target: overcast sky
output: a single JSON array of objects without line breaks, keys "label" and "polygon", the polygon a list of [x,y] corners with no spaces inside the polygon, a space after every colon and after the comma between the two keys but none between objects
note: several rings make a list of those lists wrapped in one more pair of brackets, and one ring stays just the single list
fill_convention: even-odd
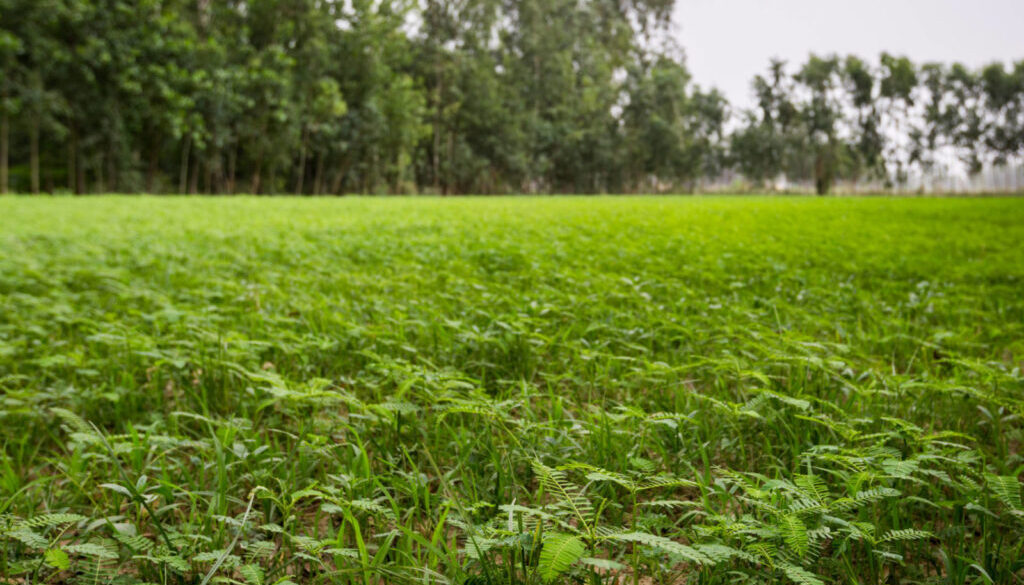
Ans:
[{"label": "overcast sky", "polygon": [[847,54],[853,53],[875,62],[882,51],[908,56],[916,62],[932,60],[946,62],[959,61],[975,66],[998,60],[1024,60],[1024,0],[677,0],[675,24],[677,38],[686,50],[688,64],[695,81],[704,87],[715,86],[722,90],[735,106],[751,105],[750,84],[753,76],[766,70],[771,57],[780,57],[794,64],[803,62],[810,52]]}]

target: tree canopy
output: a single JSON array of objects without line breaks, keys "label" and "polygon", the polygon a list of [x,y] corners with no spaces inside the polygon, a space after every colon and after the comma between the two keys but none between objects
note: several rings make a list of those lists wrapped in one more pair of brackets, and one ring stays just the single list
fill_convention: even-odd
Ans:
[{"label": "tree canopy", "polygon": [[94,192],[408,193],[615,192],[690,190],[732,168],[757,185],[784,174],[827,193],[835,181],[898,177],[911,166],[929,167],[943,148],[954,153],[973,171],[1024,155],[1024,60],[1009,69],[997,63],[976,71],[958,64],[915,64],[902,57],[883,55],[876,65],[857,57],[813,56],[791,71],[778,60],[752,82],[757,108],[733,113],[721,93],[696,86],[668,31],[672,0],[0,0],[0,190]]}]

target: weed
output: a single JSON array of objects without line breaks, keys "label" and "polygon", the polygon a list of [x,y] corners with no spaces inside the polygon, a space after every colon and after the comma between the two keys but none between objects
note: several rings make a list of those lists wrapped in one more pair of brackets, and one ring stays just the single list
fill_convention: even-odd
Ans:
[{"label": "weed", "polygon": [[586,583],[1012,583],[1024,581],[1024,508],[1020,493],[1024,340],[1024,207],[1018,200],[872,200],[603,198],[332,200],[112,198],[0,200],[0,583],[180,584],[393,583],[515,584]]}]

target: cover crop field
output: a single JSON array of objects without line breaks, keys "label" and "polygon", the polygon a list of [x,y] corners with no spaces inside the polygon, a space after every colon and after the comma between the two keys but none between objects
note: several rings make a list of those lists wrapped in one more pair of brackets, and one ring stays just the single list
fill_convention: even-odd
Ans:
[{"label": "cover crop field", "polygon": [[1016,583],[1024,580],[1024,511],[1020,486],[1024,388],[1024,200],[733,198],[300,199],[0,198],[0,583],[351,584]]}]

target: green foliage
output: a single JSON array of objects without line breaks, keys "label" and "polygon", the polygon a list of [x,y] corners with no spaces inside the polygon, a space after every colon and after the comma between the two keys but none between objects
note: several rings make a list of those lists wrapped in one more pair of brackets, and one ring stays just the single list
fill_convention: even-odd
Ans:
[{"label": "green foliage", "polygon": [[[6,0],[0,6],[0,111],[4,125],[4,188],[8,159],[30,164],[30,185],[14,181],[15,191],[272,193],[323,194],[433,191],[452,193],[534,190],[606,191],[646,185],[625,183],[619,160],[623,132],[614,111],[632,91],[616,74],[657,58],[679,83],[662,84],[673,104],[687,110],[686,119],[671,111],[667,138],[685,138],[688,143],[657,168],[665,182],[693,181],[715,154],[711,136],[725,124],[722,98],[690,89],[680,55],[648,48],[647,33],[668,24],[674,0],[626,3],[614,8],[604,2],[530,1],[519,6],[491,0],[467,0],[459,2],[260,0],[250,2]],[[7,131],[15,137],[8,150]]]},{"label": "green foliage", "polygon": [[579,537],[573,535],[556,533],[546,536],[539,558],[539,568],[542,579],[546,582],[551,582],[563,574],[575,563],[581,558],[586,551],[586,546]]},{"label": "green foliage", "polygon": [[667,192],[695,191],[735,170],[760,187],[782,177],[825,194],[840,180],[890,186],[905,183],[912,169],[929,170],[955,154],[971,171],[1021,160],[1024,150],[1024,62],[990,64],[975,71],[962,65],[917,64],[884,53],[875,65],[854,56],[811,56],[792,72],[780,61],[752,82],[758,107],[734,115],[722,93],[693,83],[681,48],[670,41],[674,0],[613,2],[609,0],[385,0],[1,0],[0,9],[0,192],[149,193],[437,194]]},{"label": "green foliage", "polygon": [[[1020,571],[1024,537],[1021,470],[1024,249],[1024,208],[1019,200],[630,198],[422,199],[103,199],[0,199],[0,578],[20,583],[213,584],[631,583],[1012,583]],[[799,112],[773,100],[773,124],[798,123]],[[360,102],[342,88],[349,113]]]},{"label": "green foliage", "polygon": [[1024,507],[1021,502],[1021,486],[1017,477],[992,475],[986,475],[986,481],[997,499],[1006,506],[1013,512],[1018,513],[1024,512]]},{"label": "green foliage", "polygon": [[866,178],[886,188],[903,187],[911,169],[930,171],[941,165],[948,169],[948,155],[956,154],[970,173],[978,173],[987,165],[1003,165],[1024,155],[1018,130],[1024,105],[1024,66],[1017,64],[1012,72],[999,63],[973,71],[960,64],[949,66],[933,63],[917,66],[907,58],[883,53],[875,67],[855,55],[846,57],[810,55],[807,61],[791,72],[783,61],[772,61],[767,75],[758,75],[751,85],[759,106],[742,114],[742,124],[729,136],[730,154],[736,168],[759,187],[781,177],[799,183],[811,183],[819,194],[827,193],[840,178],[853,185]]}]

